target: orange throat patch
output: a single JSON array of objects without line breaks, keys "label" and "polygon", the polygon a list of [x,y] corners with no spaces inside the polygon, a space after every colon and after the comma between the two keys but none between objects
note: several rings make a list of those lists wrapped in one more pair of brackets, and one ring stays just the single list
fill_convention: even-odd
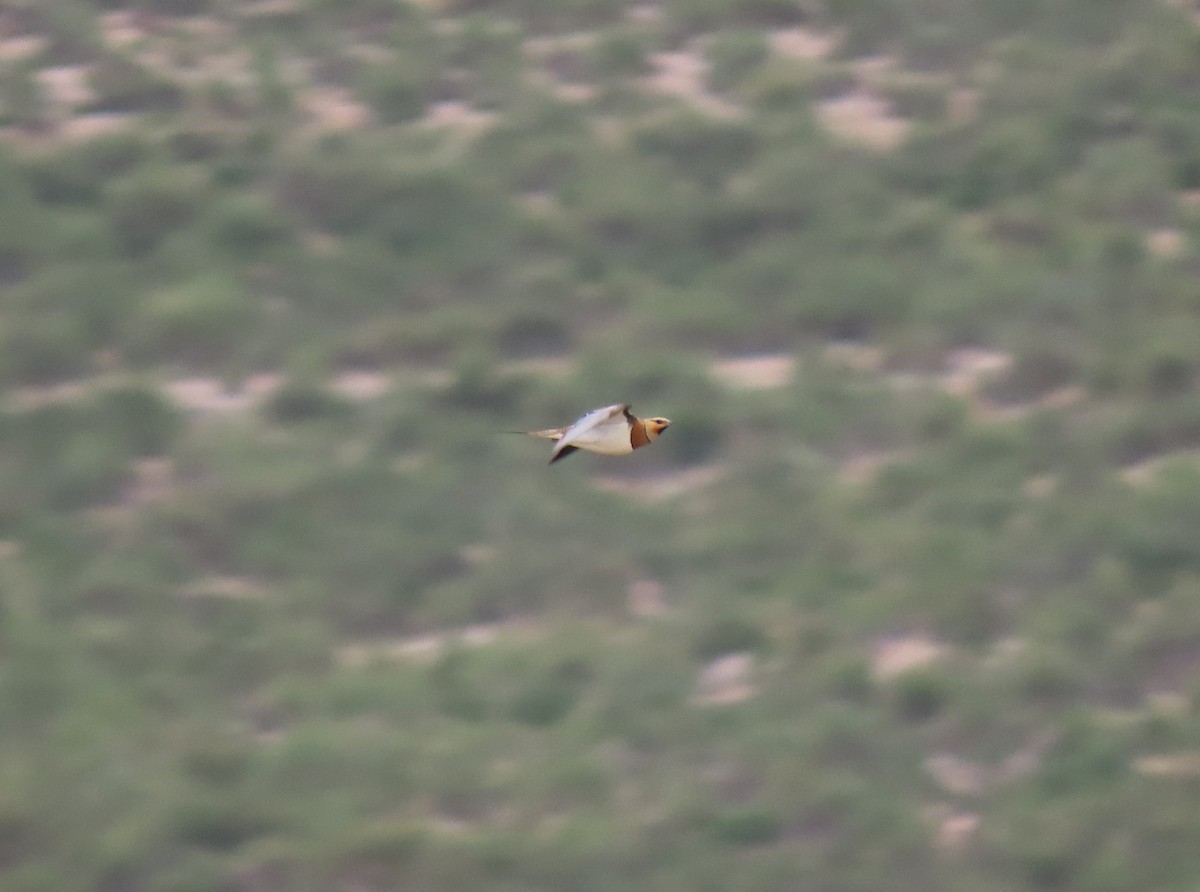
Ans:
[{"label": "orange throat patch", "polygon": [[641,419],[636,419],[631,426],[631,446],[633,450],[643,446],[648,445],[651,441],[648,435],[643,422]]}]

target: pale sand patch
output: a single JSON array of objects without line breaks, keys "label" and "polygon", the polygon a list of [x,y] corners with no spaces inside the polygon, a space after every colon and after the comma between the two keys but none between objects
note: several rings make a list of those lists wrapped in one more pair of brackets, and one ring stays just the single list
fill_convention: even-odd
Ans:
[{"label": "pale sand patch", "polygon": [[818,118],[825,127],[836,136],[878,150],[890,150],[901,144],[907,135],[910,125],[908,121],[893,114],[890,102],[864,89],[860,89],[854,92],[819,103],[817,107]]},{"label": "pale sand patch", "polygon": [[473,138],[483,133],[495,123],[498,118],[496,113],[477,109],[466,101],[449,100],[432,103],[420,123],[427,127],[452,129],[468,137]]},{"label": "pale sand patch", "polygon": [[919,636],[905,636],[903,637],[889,637],[876,642],[871,659],[871,674],[876,680],[883,681],[892,679],[910,670],[927,665],[943,657],[947,651],[946,646],[932,639]]},{"label": "pale sand patch", "polygon": [[951,351],[947,356],[945,362],[945,371],[942,377],[943,386],[949,393],[960,396],[967,396],[975,394],[984,379],[997,375],[1011,368],[1013,357],[1009,353],[979,348],[962,348]]},{"label": "pale sand patch", "polygon": [[550,79],[553,92],[557,97],[569,102],[578,103],[586,103],[592,101],[598,94],[598,90],[594,85],[579,83],[567,83],[554,79]]},{"label": "pale sand patch", "polygon": [[211,576],[196,580],[180,589],[180,594],[189,598],[215,597],[233,600],[256,600],[265,597],[268,593],[262,585],[255,581],[245,577],[229,576]]},{"label": "pale sand patch", "polygon": [[300,4],[294,0],[253,0],[253,2],[243,2],[238,11],[239,15],[250,18],[263,17],[271,17],[294,14],[300,12]]},{"label": "pale sand patch", "polygon": [[498,554],[498,550],[495,546],[488,543],[473,543],[462,546],[459,550],[459,555],[466,564],[477,565],[487,563],[495,559]]},{"label": "pale sand patch", "polygon": [[596,42],[596,33],[588,31],[577,31],[562,34],[531,37],[525,39],[522,44],[522,49],[527,55],[540,59],[562,52],[576,52],[588,49]]},{"label": "pale sand patch", "polygon": [[1069,385],[1052,391],[1036,399],[1027,402],[1001,405],[977,403],[971,407],[979,417],[994,421],[1012,421],[1021,419],[1033,411],[1041,409],[1065,409],[1071,406],[1080,404],[1086,396],[1086,389],[1077,385]]},{"label": "pale sand patch", "polygon": [[103,13],[100,17],[100,26],[103,39],[108,46],[118,48],[127,47],[138,42],[146,36],[146,32],[139,22],[138,12],[132,10],[124,9]]},{"label": "pale sand patch", "polygon": [[1037,733],[1023,746],[1007,756],[994,773],[996,781],[1011,781],[1030,776],[1036,771],[1044,755],[1059,738],[1055,732],[1043,731]]},{"label": "pale sand patch", "polygon": [[1058,485],[1058,477],[1053,474],[1043,474],[1028,478],[1022,488],[1024,495],[1030,498],[1045,498],[1054,493]]},{"label": "pale sand patch", "polygon": [[1176,778],[1193,778],[1200,777],[1200,752],[1192,752],[1168,755],[1157,755],[1145,756],[1135,759],[1133,765],[1134,769],[1141,774],[1153,777]]},{"label": "pale sand patch", "polygon": [[79,65],[45,68],[39,71],[35,75],[49,101],[55,104],[71,108],[82,106],[94,101],[95,94],[88,82],[90,66]]},{"label": "pale sand patch", "polygon": [[899,450],[857,453],[842,461],[838,469],[838,476],[841,481],[848,484],[861,485],[873,482],[881,470],[888,466],[904,460],[909,457],[909,453]]},{"label": "pale sand patch", "polygon": [[1162,258],[1173,258],[1182,254],[1186,246],[1186,235],[1182,230],[1175,228],[1163,228],[1149,232],[1146,237],[1146,246],[1148,251],[1155,256]]},{"label": "pale sand patch", "polygon": [[331,389],[341,395],[354,400],[364,401],[378,398],[387,392],[391,385],[391,380],[389,376],[380,372],[364,370],[352,370],[339,373],[333,380],[331,384]]},{"label": "pale sand patch", "polygon": [[987,771],[984,767],[949,753],[940,753],[929,756],[924,763],[925,770],[942,788],[945,792],[957,795],[978,795],[984,791],[987,781]]},{"label": "pale sand patch", "polygon": [[980,816],[974,813],[966,812],[955,812],[945,816],[938,826],[935,842],[939,849],[946,852],[954,851],[961,848],[978,829],[980,822]]},{"label": "pale sand patch", "polygon": [[664,585],[656,580],[646,579],[639,579],[630,583],[627,590],[627,609],[631,615],[641,618],[660,616],[664,614],[668,608]]},{"label": "pale sand patch", "polygon": [[711,374],[721,385],[733,389],[772,389],[786,386],[791,380],[794,372],[795,362],[792,356],[783,354],[736,357],[715,361],[710,368]]},{"label": "pale sand patch", "polygon": [[42,52],[48,46],[48,39],[40,35],[27,34],[6,38],[0,41],[0,62],[9,63],[28,59]]},{"label": "pale sand patch", "polygon": [[578,364],[573,358],[566,356],[549,355],[531,357],[503,362],[498,369],[504,374],[529,374],[549,376],[569,376],[575,372]]},{"label": "pale sand patch", "polygon": [[861,342],[847,341],[834,341],[825,345],[824,357],[827,361],[861,372],[877,372],[883,369],[886,359],[886,353],[882,348]]},{"label": "pale sand patch", "polygon": [[698,677],[693,698],[698,705],[722,705],[740,702],[757,694],[757,687],[750,681],[754,667],[754,655],[749,653],[732,653],[715,659],[702,669]]},{"label": "pale sand patch", "polygon": [[841,43],[842,35],[833,33],[823,33],[801,27],[774,30],[768,34],[768,43],[772,52],[783,57],[805,60],[817,60],[827,57]]},{"label": "pale sand patch", "polygon": [[351,668],[360,668],[374,662],[414,661],[419,662],[429,662],[436,659],[450,646],[480,646],[493,643],[500,638],[533,637],[538,628],[528,623],[505,622],[499,623],[480,624],[444,631],[387,640],[347,644],[337,649],[336,658],[339,664]]},{"label": "pale sand patch", "polygon": [[556,215],[561,211],[561,207],[555,194],[548,190],[525,192],[517,198],[521,206],[531,214],[541,217]]},{"label": "pale sand patch", "polygon": [[1188,463],[1194,466],[1200,466],[1200,450],[1180,450],[1149,458],[1123,467],[1120,472],[1121,478],[1127,483],[1134,485],[1145,485],[1153,482],[1167,465],[1178,463]]},{"label": "pale sand patch", "polygon": [[339,131],[354,129],[366,126],[373,121],[373,114],[370,108],[357,100],[349,89],[341,87],[314,86],[301,91],[299,95],[299,104],[309,118],[308,129],[316,132]]},{"label": "pale sand patch", "polygon": [[981,97],[981,92],[976,88],[961,87],[951,90],[946,96],[946,115],[952,124],[964,124],[972,122],[978,117]]},{"label": "pale sand patch", "polygon": [[97,382],[86,379],[54,383],[56,384],[27,386],[15,388],[9,392],[9,398],[14,406],[23,409],[31,409],[60,402],[78,400],[97,386]]},{"label": "pale sand patch", "polygon": [[232,389],[219,379],[210,377],[199,377],[173,380],[164,384],[163,388],[171,399],[180,407],[195,412],[231,412],[249,409],[282,385],[284,377],[277,373],[261,373],[248,377],[240,388]]},{"label": "pale sand patch", "polygon": [[632,21],[648,24],[656,24],[662,22],[665,17],[665,13],[661,6],[653,3],[634,3],[626,7],[626,16]]},{"label": "pale sand patch", "polygon": [[174,478],[174,465],[171,459],[157,457],[137,459],[133,463],[133,478],[122,495],[122,502],[142,505],[165,501],[176,492]]},{"label": "pale sand patch", "polygon": [[105,112],[80,115],[73,115],[58,123],[55,133],[61,139],[83,142],[104,135],[117,132],[129,128],[137,119],[136,114],[124,112],[115,113]]},{"label": "pale sand patch", "polygon": [[656,70],[642,79],[643,86],[651,92],[683,99],[697,109],[717,117],[728,118],[739,116],[742,112],[738,107],[710,93],[707,88],[707,64],[699,49],[692,48],[687,50],[651,54],[650,61]]}]

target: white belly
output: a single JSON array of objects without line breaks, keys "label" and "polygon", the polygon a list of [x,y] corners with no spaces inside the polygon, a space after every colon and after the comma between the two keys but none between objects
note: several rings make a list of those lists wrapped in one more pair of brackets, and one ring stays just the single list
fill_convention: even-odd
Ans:
[{"label": "white belly", "polygon": [[606,455],[623,455],[633,452],[628,424],[622,420],[620,424],[613,424],[601,425],[593,429],[581,433],[571,439],[570,445],[593,452]]}]

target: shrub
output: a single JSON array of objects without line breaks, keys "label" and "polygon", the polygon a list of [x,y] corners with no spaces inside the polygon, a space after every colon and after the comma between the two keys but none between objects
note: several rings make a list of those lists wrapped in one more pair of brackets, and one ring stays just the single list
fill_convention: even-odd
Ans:
[{"label": "shrub", "polygon": [[123,56],[105,56],[96,63],[90,74],[91,85],[97,96],[90,109],[99,112],[146,112],[177,111],[182,104],[183,92],[174,82]]},{"label": "shrub", "polygon": [[782,830],[782,822],[774,810],[763,807],[748,806],[725,810],[713,817],[711,827],[712,834],[719,842],[736,846],[751,846],[768,844],[777,839]]},{"label": "shrub", "polygon": [[430,95],[431,86],[428,76],[393,61],[367,67],[359,74],[357,91],[362,100],[371,107],[383,124],[399,124],[418,118],[423,114]]},{"label": "shrub", "polygon": [[577,696],[574,686],[560,678],[544,678],[527,685],[515,698],[511,707],[512,718],[525,724],[537,726],[545,726],[557,723],[569,713],[575,704]]},{"label": "shrub", "polygon": [[95,410],[99,418],[125,446],[131,454],[139,456],[159,455],[167,451],[184,424],[184,419],[179,409],[154,388],[133,384],[108,388],[96,397]]},{"label": "shrub", "polygon": [[104,207],[119,248],[128,256],[139,257],[154,251],[169,234],[186,226],[195,218],[202,200],[202,183],[170,169],[153,169],[116,183],[105,190]]},{"label": "shrub", "polygon": [[895,679],[893,695],[898,716],[905,721],[924,722],[936,717],[946,708],[950,695],[948,680],[939,672],[932,669],[914,669],[904,673]]},{"label": "shrub", "polygon": [[242,287],[236,280],[220,273],[210,273],[195,277],[177,286],[148,296],[131,326],[130,349],[135,355],[161,360],[175,360],[193,364],[211,363],[232,356],[250,333],[250,324],[256,319],[256,313]]},{"label": "shrub", "polygon": [[278,209],[260,198],[251,196],[241,196],[219,203],[211,212],[207,227],[210,241],[237,259],[250,260],[261,258],[264,253],[288,241],[294,235],[291,221]]},{"label": "shrub", "polygon": [[270,420],[280,423],[292,423],[315,420],[344,418],[351,408],[350,404],[342,397],[321,386],[303,381],[290,380],[285,385],[274,392],[264,404],[263,411]]},{"label": "shrub", "polygon": [[709,660],[732,653],[761,650],[767,643],[767,637],[759,626],[739,616],[731,615],[714,620],[700,630],[694,641],[691,649],[693,654],[700,660]]},{"label": "shrub", "polygon": [[706,57],[709,67],[709,85],[714,90],[722,92],[737,89],[745,83],[748,77],[763,66],[769,58],[769,48],[764,35],[760,31],[723,30],[716,34],[706,49]]},{"label": "shrub", "polygon": [[668,161],[673,169],[694,178],[704,186],[713,187],[723,183],[752,160],[758,148],[758,140],[752,130],[740,124],[716,122],[702,116],[690,113],[681,115],[665,123],[644,127],[634,134],[634,144],[639,152]]}]

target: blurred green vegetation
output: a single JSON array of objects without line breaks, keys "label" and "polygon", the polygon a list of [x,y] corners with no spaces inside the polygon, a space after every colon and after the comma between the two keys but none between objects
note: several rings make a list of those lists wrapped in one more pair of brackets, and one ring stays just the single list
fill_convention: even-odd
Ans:
[{"label": "blurred green vegetation", "polygon": [[[1200,291],[1200,27],[1189,4],[1138,0],[670,0],[636,5],[603,0],[13,2],[0,9],[0,883],[5,890],[645,889],[1192,890],[1198,884],[1196,787],[1200,780]],[[551,426],[618,399],[674,422],[658,444],[621,462],[583,455],[547,470],[545,446],[503,431]]]}]

